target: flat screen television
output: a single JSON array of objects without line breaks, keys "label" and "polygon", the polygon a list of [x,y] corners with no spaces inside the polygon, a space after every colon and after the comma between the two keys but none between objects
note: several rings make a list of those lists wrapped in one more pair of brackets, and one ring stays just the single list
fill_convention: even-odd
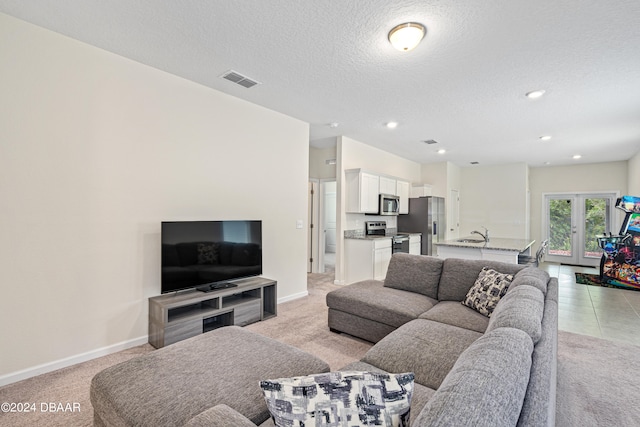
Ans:
[{"label": "flat screen television", "polygon": [[260,220],[227,220],[223,221],[182,221],[161,223],[161,292],[165,293],[194,288],[205,291],[227,286],[228,281],[262,274],[262,225]]}]

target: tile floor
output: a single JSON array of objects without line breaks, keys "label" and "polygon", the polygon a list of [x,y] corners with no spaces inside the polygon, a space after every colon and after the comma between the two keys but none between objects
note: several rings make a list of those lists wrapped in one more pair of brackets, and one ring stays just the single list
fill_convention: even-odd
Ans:
[{"label": "tile floor", "polygon": [[540,267],[545,270],[552,276],[558,278],[559,286],[559,329],[571,332],[640,345],[640,291],[636,291],[577,284],[575,278],[575,272],[598,274],[597,268],[577,267],[544,262]]}]

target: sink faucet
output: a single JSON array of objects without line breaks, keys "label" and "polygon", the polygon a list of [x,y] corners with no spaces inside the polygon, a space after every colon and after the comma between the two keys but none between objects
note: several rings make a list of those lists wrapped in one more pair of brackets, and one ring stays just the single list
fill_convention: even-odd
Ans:
[{"label": "sink faucet", "polygon": [[485,242],[489,242],[489,232],[487,228],[483,226],[481,227],[484,228],[485,233],[484,234],[476,230],[472,231],[471,234],[477,234],[481,236],[484,240]]}]

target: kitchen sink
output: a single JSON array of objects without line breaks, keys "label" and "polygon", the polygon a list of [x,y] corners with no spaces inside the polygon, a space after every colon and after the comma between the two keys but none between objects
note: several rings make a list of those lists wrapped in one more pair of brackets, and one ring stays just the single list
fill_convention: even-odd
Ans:
[{"label": "kitchen sink", "polygon": [[458,242],[465,243],[482,243],[486,242],[482,239],[464,238],[463,239],[459,239],[455,240]]}]

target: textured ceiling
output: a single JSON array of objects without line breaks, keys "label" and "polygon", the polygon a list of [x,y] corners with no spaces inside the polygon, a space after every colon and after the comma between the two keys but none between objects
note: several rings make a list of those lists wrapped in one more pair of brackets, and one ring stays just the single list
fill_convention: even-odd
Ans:
[{"label": "textured ceiling", "polygon": [[[464,167],[475,160],[483,165],[523,162],[536,166],[627,160],[640,150],[640,4],[637,0],[484,0],[399,1],[395,0],[243,0],[222,1],[122,0],[0,0],[0,11],[73,38],[311,123],[311,144],[320,146],[331,137],[343,135],[422,163],[447,160]],[[400,22],[419,21],[427,27],[427,36],[415,50],[404,54],[393,49],[387,41],[387,32]],[[218,77],[230,68],[263,84],[247,89]],[[532,101],[523,95],[538,88],[547,91],[543,97]],[[392,131],[383,124],[396,120],[400,125]],[[552,135],[551,141],[539,141],[541,135]],[[435,139],[439,144],[427,145],[421,141]],[[571,159],[575,153],[583,155],[579,161]],[[436,154],[437,149],[448,150],[444,155]],[[327,125],[332,122],[340,123],[336,129]]]}]

